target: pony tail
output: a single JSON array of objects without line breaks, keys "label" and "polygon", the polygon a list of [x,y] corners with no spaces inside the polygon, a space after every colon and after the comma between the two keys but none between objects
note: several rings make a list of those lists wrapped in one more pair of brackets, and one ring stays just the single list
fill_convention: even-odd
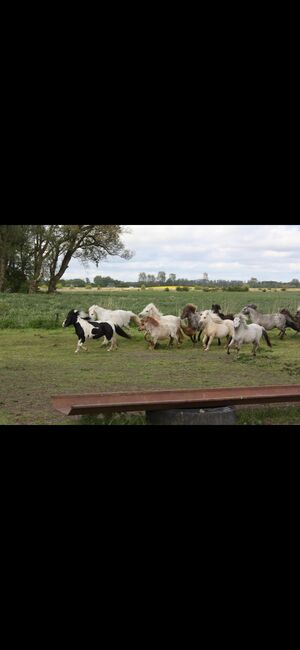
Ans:
[{"label": "pony tail", "polygon": [[141,322],[141,320],[137,315],[133,313],[133,315],[131,317],[130,321],[132,320],[136,325],[140,326]]},{"label": "pony tail", "polygon": [[263,332],[262,332],[264,337],[266,341],[268,346],[272,348],[272,345],[268,335],[265,329],[263,327]]}]

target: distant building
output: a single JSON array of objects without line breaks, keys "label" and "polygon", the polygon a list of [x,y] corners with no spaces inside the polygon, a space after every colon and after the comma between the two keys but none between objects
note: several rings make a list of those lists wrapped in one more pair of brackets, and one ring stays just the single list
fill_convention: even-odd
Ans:
[{"label": "distant building", "polygon": [[207,273],[203,273],[203,279],[204,281],[208,281],[208,274]]}]

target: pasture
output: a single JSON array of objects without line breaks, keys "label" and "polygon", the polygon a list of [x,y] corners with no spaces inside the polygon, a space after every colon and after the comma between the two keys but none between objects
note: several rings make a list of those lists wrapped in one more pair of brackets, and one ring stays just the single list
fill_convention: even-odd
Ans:
[{"label": "pasture", "polygon": [[[149,351],[143,335],[136,327],[130,329],[132,341],[118,337],[118,350],[108,353],[97,340],[87,342],[88,352],[74,353],[78,341],[73,328],[63,329],[62,323],[70,309],[86,310],[95,303],[109,309],[124,309],[139,313],[149,302],[153,302],[165,314],[178,315],[188,302],[194,302],[200,310],[209,309],[213,303],[219,303],[223,311],[236,313],[249,302],[256,302],[260,311],[270,313],[286,307],[294,314],[300,302],[300,292],[204,292],[200,291],[178,292],[148,290],[86,292],[66,291],[52,295],[0,294],[0,424],[74,424],[77,418],[67,418],[53,410],[50,401],[51,394],[169,388],[187,388],[300,383],[300,334],[287,328],[287,334],[281,342],[278,330],[269,331],[272,350],[262,341],[256,359],[251,356],[251,346],[242,346],[239,360],[233,351],[230,355],[214,341],[206,354],[200,343],[194,346],[187,337],[181,347],[168,349],[166,341],[162,341],[158,349]],[[285,422],[300,422],[300,407],[289,406],[285,411]],[[143,423],[143,416],[127,416],[124,422]],[[275,409],[265,408],[265,413],[277,412],[284,415],[284,406]],[[115,416],[116,423],[121,416]]]}]

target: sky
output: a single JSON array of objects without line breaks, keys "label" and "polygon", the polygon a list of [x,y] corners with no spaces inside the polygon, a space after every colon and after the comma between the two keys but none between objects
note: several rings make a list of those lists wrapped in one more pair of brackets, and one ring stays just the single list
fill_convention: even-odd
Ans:
[{"label": "sky", "polygon": [[300,225],[151,225],[130,225],[125,227],[127,231],[122,237],[124,245],[135,253],[131,260],[125,260],[118,257],[109,257],[97,267],[93,264],[85,266],[78,260],[72,259],[63,279],[79,278],[92,280],[96,275],[107,276],[124,281],[138,281],[139,272],[156,275],[162,270],[168,275],[173,272],[177,278],[202,279],[205,272],[210,280],[239,280],[246,281],[253,277],[260,281],[265,280],[290,281],[294,278],[300,279]]}]

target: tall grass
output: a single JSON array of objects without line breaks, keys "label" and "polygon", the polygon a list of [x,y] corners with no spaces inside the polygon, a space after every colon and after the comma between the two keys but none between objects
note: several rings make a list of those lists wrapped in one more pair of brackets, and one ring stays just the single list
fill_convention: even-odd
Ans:
[{"label": "tall grass", "polygon": [[167,292],[148,289],[143,291],[116,291],[86,292],[66,291],[52,295],[41,293],[36,295],[16,294],[0,294],[0,329],[9,328],[38,328],[53,329],[61,327],[62,323],[70,309],[81,309],[86,311],[93,303],[108,309],[121,309],[130,310],[138,314],[148,303],[152,302],[165,314],[180,315],[183,308],[188,302],[195,303],[200,310],[211,308],[212,303],[219,303],[224,313],[236,313],[248,303],[255,303],[262,312],[273,313],[282,308],[287,308],[294,314],[300,303],[300,292],[282,292],[247,292],[249,293],[216,291],[211,294],[202,291],[178,292],[173,291]]}]

